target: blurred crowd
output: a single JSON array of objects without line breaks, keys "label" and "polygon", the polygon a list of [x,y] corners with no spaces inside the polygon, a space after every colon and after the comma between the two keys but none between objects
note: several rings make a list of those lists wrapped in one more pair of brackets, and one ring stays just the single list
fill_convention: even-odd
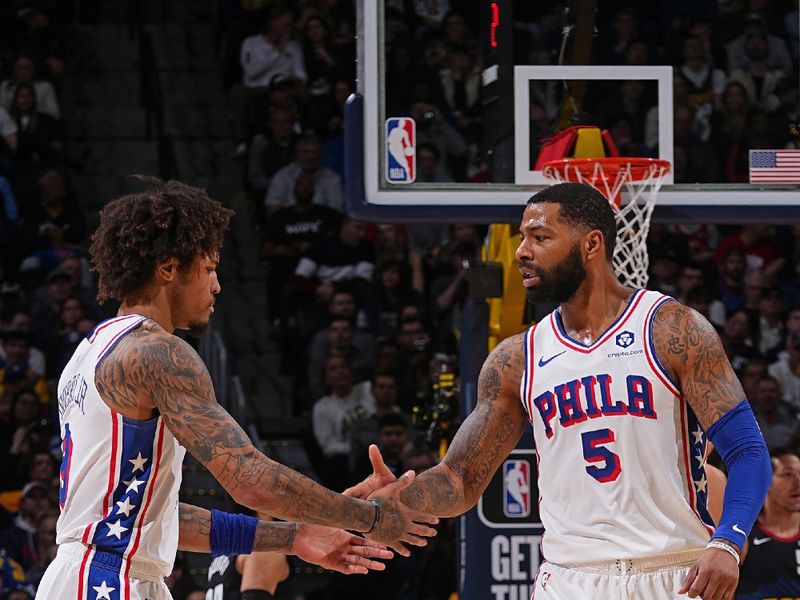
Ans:
[{"label": "blurred crowd", "polygon": [[[269,321],[281,355],[280,371],[292,380],[293,414],[307,419],[311,462],[322,483],[339,490],[371,472],[365,448],[376,442],[393,472],[422,471],[436,463],[426,410],[437,401],[434,385],[442,372],[456,373],[460,316],[468,300],[470,267],[479,257],[487,227],[464,224],[364,224],[343,214],[343,105],[355,86],[355,9],[351,0],[298,0],[288,7],[264,0],[221,0],[219,25],[223,80],[237,143],[233,159],[238,160],[268,275]],[[0,2],[0,505],[0,599],[25,600],[54,555],[60,458],[55,387],[61,369],[81,339],[115,307],[98,307],[88,261],[86,217],[69,186],[70,159],[64,152],[59,95],[65,70],[62,30],[71,18],[58,2]],[[790,124],[798,122],[797,3],[762,0],[703,1],[627,5],[602,1],[594,64],[674,64],[676,181],[747,181],[747,149],[795,147]],[[800,448],[800,226],[720,225],[653,226],[650,233],[651,287],[671,295],[707,316],[717,329],[770,447]],[[386,0],[386,115],[416,118],[418,181],[491,181],[484,155],[478,0],[446,1]],[[378,576],[359,580],[357,597],[416,598],[446,598],[455,587],[452,539],[447,524],[434,546]],[[588,98],[584,109],[611,132],[623,154],[657,154],[653,89],[627,80]],[[554,64],[560,50],[564,3],[514,3],[515,64]],[[553,133],[564,88],[544,82],[534,88],[531,121],[535,141]],[[177,599],[191,597],[178,568],[170,583]],[[354,594],[347,579],[331,584],[329,599]]]},{"label": "blurred crowd", "polygon": [[32,599],[35,587],[55,553],[55,534],[58,509],[60,442],[56,408],[56,383],[61,370],[80,341],[101,317],[87,258],[85,214],[69,186],[68,174],[77,164],[65,151],[62,125],[65,117],[59,101],[67,66],[65,56],[65,28],[74,18],[75,3],[42,0],[35,2],[0,2],[0,482],[0,598],[18,600]]}]

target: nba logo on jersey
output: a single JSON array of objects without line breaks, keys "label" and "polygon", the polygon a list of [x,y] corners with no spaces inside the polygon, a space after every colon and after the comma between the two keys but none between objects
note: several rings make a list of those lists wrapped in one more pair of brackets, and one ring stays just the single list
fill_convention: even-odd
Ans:
[{"label": "nba logo on jersey", "polygon": [[503,466],[504,484],[504,500],[503,507],[505,516],[512,518],[524,518],[530,516],[530,463],[525,460],[506,460]]},{"label": "nba logo on jersey", "polygon": [[415,123],[413,118],[389,118],[386,122],[386,181],[390,183],[413,183],[416,177],[415,150],[416,143],[415,134]]}]

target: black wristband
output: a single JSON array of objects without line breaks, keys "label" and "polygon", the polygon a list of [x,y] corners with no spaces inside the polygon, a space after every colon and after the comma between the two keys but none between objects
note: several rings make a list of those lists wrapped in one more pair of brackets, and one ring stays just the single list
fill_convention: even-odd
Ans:
[{"label": "black wristband", "polygon": [[369,534],[373,533],[376,529],[380,521],[381,513],[380,503],[376,499],[371,499],[370,502],[375,508],[375,512],[374,521],[371,527],[368,531],[364,532],[365,534]]}]

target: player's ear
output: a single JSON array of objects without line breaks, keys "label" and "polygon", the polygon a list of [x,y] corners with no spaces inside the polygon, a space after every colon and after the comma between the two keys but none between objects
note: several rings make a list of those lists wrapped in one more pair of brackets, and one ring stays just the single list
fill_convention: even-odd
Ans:
[{"label": "player's ear", "polygon": [[168,258],[157,264],[156,271],[156,277],[165,283],[172,281],[176,276],[178,269],[178,261],[174,258]]},{"label": "player's ear", "polygon": [[599,257],[605,260],[605,242],[603,234],[598,230],[594,229],[586,233],[583,240],[583,249],[587,260],[592,260]]}]

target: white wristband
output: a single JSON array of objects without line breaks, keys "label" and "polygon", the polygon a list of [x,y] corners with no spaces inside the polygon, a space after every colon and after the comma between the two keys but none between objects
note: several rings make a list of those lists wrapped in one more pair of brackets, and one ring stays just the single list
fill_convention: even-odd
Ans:
[{"label": "white wristband", "polygon": [[738,564],[740,560],[740,556],[736,549],[731,545],[719,539],[713,539],[707,543],[706,548],[715,548],[723,550],[727,552],[734,557]]}]

